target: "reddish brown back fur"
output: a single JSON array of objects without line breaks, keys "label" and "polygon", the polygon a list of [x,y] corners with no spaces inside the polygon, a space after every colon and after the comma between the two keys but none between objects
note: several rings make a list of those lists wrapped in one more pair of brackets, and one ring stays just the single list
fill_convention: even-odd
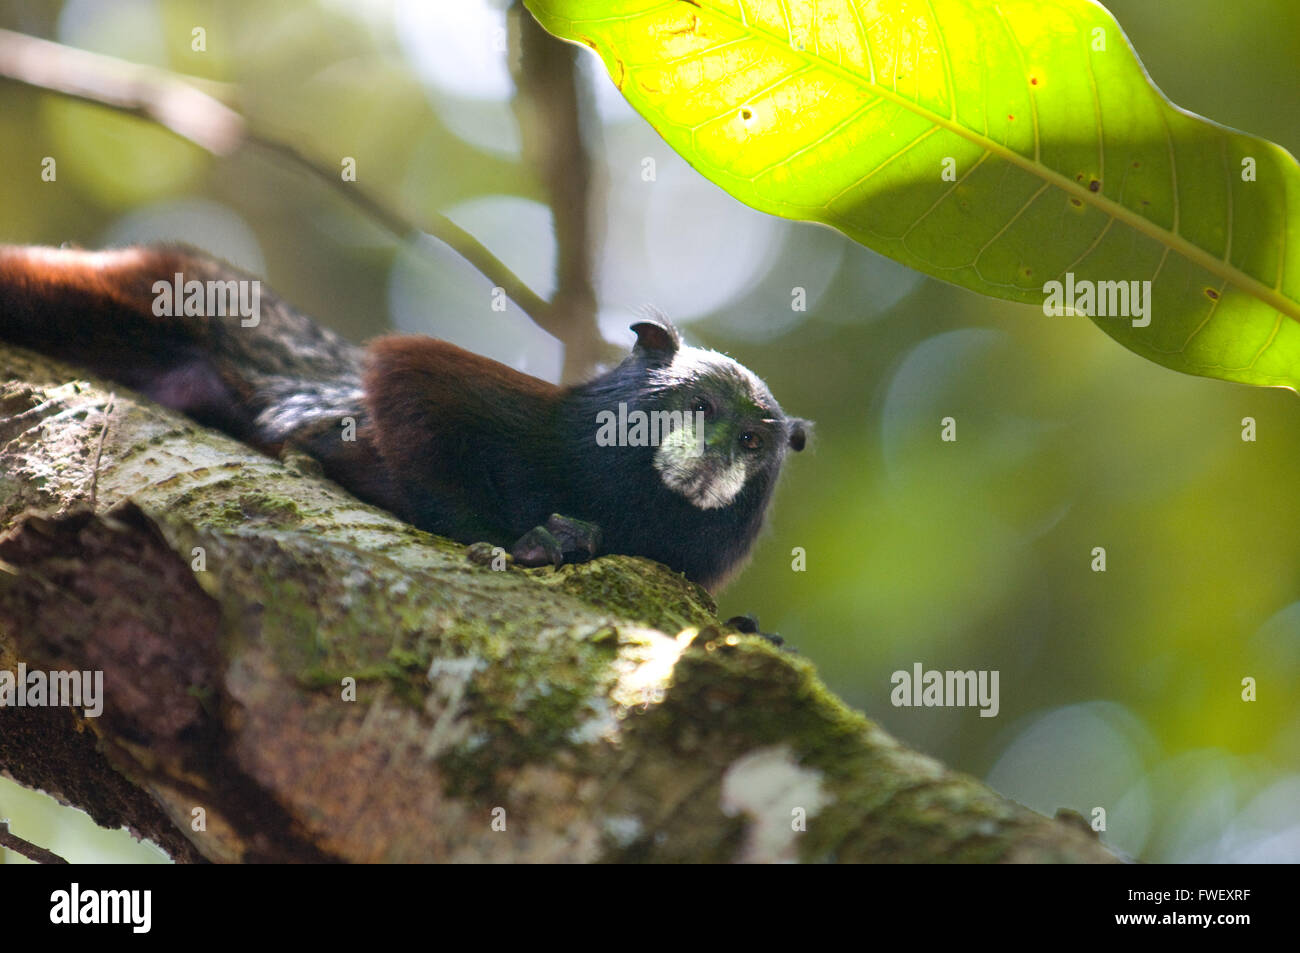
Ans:
[{"label": "reddish brown back fur", "polygon": [[0,285],[6,289],[7,303],[52,313],[57,309],[76,306],[89,316],[116,308],[139,310],[141,302],[152,300],[152,283],[183,269],[184,256],[171,249],[136,247],[116,250],[90,251],[22,246],[0,246]]},{"label": "reddish brown back fur", "polygon": [[441,340],[411,335],[380,338],[369,345],[363,379],[366,406],[371,424],[365,436],[378,447],[384,464],[407,495],[402,514],[423,526],[454,527],[480,526],[483,533],[504,533],[504,527],[497,521],[508,507],[503,495],[516,500],[520,495],[509,483],[531,472],[530,458],[553,450],[547,429],[564,391],[558,387]]},{"label": "reddish brown back fur", "polygon": [[500,393],[552,401],[560,396],[561,389],[541,379],[525,374],[492,359],[473,353],[443,340],[413,335],[390,335],[373,340],[368,346],[369,360],[364,382],[367,393],[377,393],[394,380],[419,381],[426,389],[427,399],[440,405],[454,405],[465,398],[464,381],[473,380],[479,389],[495,390]]}]

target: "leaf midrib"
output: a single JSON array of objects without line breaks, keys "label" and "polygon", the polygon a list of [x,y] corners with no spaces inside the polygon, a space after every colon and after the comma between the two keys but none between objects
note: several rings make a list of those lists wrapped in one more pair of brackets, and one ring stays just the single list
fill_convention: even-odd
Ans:
[{"label": "leaf midrib", "polygon": [[[712,6],[704,7],[693,0],[687,0],[701,13],[732,24],[754,35],[793,53],[807,63],[819,66],[914,114],[933,122],[952,133],[977,145],[1129,226],[1227,282],[1235,285],[1293,320],[1300,322],[1300,304],[1220,258],[1101,193],[1085,188],[1068,177],[950,119],[941,116],[867,78],[834,62],[780,40],[771,31],[746,22]],[[1142,70],[1147,90],[1157,98],[1159,109],[1174,109]],[[948,89],[955,101],[956,91],[949,78]],[[864,38],[860,41],[869,57],[872,53]],[[946,45],[940,33],[939,43],[947,57]],[[1202,117],[1182,111],[1199,121],[1209,123]],[[1279,276],[1285,270],[1286,262],[1281,261]],[[1175,192],[1173,199],[1176,206],[1179,198]],[[1130,47],[1128,52],[1136,59],[1136,55]],[[997,10],[1005,25],[1005,16]]]}]

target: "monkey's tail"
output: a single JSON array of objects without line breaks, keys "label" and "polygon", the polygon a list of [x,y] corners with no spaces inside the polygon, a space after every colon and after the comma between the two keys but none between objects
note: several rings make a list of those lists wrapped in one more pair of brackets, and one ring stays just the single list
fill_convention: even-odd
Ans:
[{"label": "monkey's tail", "polygon": [[260,281],[183,246],[162,245],[95,251],[0,245],[0,338],[78,365],[247,442],[262,446],[278,444],[286,434],[270,435],[266,421],[275,417],[283,426],[285,414],[274,405],[284,394],[299,394],[319,383],[344,390],[360,381],[360,350],[262,290]]}]

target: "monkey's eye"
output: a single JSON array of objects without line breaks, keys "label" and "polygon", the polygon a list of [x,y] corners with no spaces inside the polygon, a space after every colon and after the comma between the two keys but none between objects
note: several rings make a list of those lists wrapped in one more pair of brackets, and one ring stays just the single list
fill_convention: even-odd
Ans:
[{"label": "monkey's eye", "polygon": [[746,431],[740,435],[740,443],[743,448],[751,452],[760,450],[763,446],[763,439],[761,435],[752,431]]},{"label": "monkey's eye", "polygon": [[696,413],[702,413],[707,417],[712,417],[714,412],[714,405],[708,397],[701,395],[697,395],[691,399],[690,408],[691,412]]}]

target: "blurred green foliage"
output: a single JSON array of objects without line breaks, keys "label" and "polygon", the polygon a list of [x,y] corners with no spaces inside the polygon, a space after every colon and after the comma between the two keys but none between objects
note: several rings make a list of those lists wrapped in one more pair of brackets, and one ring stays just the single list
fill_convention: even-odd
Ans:
[{"label": "blurred green foliage", "polygon": [[[722,615],[751,611],[815,662],[832,687],[904,740],[1044,811],[1106,809],[1108,842],[1147,861],[1300,859],[1300,514],[1292,496],[1300,461],[1300,404],[1294,394],[1180,376],[1130,354],[1082,318],[1045,318],[1039,309],[986,299],[911,273],[823,229],[764,219],[696,178],[641,122],[604,91],[594,91],[591,145],[602,174],[601,320],[613,335],[633,306],[668,304],[693,341],[726,350],[764,376],[787,410],[818,421],[812,452],[790,458],[768,531],[747,571],[719,597]],[[435,209],[457,216],[521,274],[534,274],[548,239],[510,209],[533,207],[542,191],[511,139],[508,89],[449,85],[437,51],[455,51],[462,78],[502,74],[500,4],[467,0],[413,12],[419,1],[233,3],[0,0],[1,26],[237,85],[239,104],[259,128],[331,166],[354,155],[361,185],[417,222]],[[249,150],[218,161],[136,119],[0,83],[0,241],[88,246],[171,236],[258,270],[290,301],[357,341],[394,327],[437,334],[542,374],[546,335],[493,321],[485,281],[437,249],[404,250],[330,190]],[[1287,0],[1113,0],[1110,4],[1157,84],[1180,106],[1300,150],[1300,6]],[[1001,712],[981,719],[975,709],[892,708],[889,675],[921,661],[927,668],[1000,670]],[[101,858],[71,821],[39,816],[35,796],[0,781],[0,818],[73,860]],[[40,182],[41,157],[58,159],[58,182]],[[957,442],[939,441],[941,418],[956,418]],[[207,29],[207,53],[190,50],[194,25]],[[793,288],[808,289],[808,311],[791,311]],[[1257,679],[1258,701],[1242,702],[1242,678]],[[1243,417],[1256,419],[1258,441],[1241,440]],[[807,571],[791,571],[793,548],[807,551]],[[1090,570],[1096,546],[1106,547],[1106,572]],[[124,836],[127,860],[153,855]],[[654,158],[658,176],[646,181],[644,159]]]}]

